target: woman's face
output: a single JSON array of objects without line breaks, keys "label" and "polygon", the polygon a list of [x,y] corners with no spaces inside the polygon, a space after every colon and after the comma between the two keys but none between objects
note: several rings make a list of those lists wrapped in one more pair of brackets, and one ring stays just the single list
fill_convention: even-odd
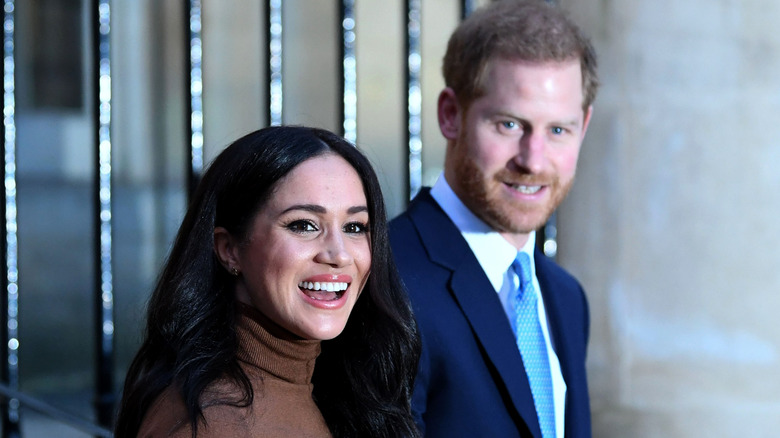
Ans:
[{"label": "woman's face", "polygon": [[254,307],[277,324],[303,339],[330,340],[342,332],[368,276],[371,264],[369,233],[369,215],[362,183],[355,169],[339,155],[329,153],[302,162],[277,184],[270,198],[254,218],[247,241],[237,242],[223,229],[215,230],[215,242],[220,253],[220,240],[227,245],[228,269],[235,267],[240,273],[237,278],[237,299]]}]

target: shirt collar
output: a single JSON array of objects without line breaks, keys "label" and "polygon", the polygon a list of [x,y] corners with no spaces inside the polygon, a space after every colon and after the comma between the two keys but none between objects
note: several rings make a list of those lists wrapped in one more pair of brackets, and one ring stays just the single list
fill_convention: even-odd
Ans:
[{"label": "shirt collar", "polygon": [[[430,191],[431,195],[457,227],[468,244],[491,283],[497,292],[501,289],[507,271],[511,266],[517,255],[517,249],[469,210],[461,201],[453,191],[442,173]],[[530,256],[532,274],[535,278],[534,248],[535,244],[535,232],[531,232],[527,241],[521,250]]]}]

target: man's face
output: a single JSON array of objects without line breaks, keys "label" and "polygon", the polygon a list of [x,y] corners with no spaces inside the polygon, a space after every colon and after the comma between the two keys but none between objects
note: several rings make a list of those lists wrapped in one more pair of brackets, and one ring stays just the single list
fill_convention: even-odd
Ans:
[{"label": "man's face", "polygon": [[470,210],[518,247],[525,243],[528,233],[542,226],[564,198],[573,183],[580,146],[586,131],[591,111],[582,109],[582,79],[579,61],[537,64],[503,60],[493,60],[485,78],[486,94],[472,101],[466,110],[458,104],[451,89],[445,90],[439,100],[440,124],[447,119],[448,91],[450,92],[449,104],[456,106],[450,113],[454,129],[448,131],[442,125],[442,131],[449,140],[444,174],[454,191]]}]

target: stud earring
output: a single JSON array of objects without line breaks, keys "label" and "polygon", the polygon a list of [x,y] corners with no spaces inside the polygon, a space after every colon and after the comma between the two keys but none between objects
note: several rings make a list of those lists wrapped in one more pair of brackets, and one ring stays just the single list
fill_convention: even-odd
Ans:
[{"label": "stud earring", "polygon": [[239,271],[236,267],[232,267],[231,266],[230,271],[233,276],[238,276],[239,272]]}]

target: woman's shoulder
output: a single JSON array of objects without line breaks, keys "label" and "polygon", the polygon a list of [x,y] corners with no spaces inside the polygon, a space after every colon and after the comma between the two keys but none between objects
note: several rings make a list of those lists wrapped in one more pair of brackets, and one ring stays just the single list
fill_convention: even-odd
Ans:
[{"label": "woman's shoulder", "polygon": [[[325,421],[313,400],[310,392],[301,391],[299,387],[266,375],[264,380],[255,369],[245,369],[253,387],[252,404],[237,383],[224,377],[210,384],[201,395],[202,417],[197,420],[197,438],[256,437],[273,437],[286,436],[322,438],[331,436]],[[192,429],[185,402],[179,390],[172,385],[161,393],[148,410],[140,428],[138,437],[145,438],[159,437],[192,438]]]},{"label": "woman's shoulder", "polygon": [[186,406],[180,394],[171,385],[161,393],[147,410],[138,433],[138,437],[164,437],[191,436],[191,433]]},{"label": "woman's shoulder", "polygon": [[[241,402],[242,398],[235,386],[221,380],[211,384],[204,392],[202,396],[202,417],[198,419],[198,438],[246,436],[251,419],[247,407]],[[171,385],[161,393],[147,411],[138,433],[138,437],[159,437],[188,438],[192,437],[192,429],[187,408],[183,398],[178,389]]]}]

